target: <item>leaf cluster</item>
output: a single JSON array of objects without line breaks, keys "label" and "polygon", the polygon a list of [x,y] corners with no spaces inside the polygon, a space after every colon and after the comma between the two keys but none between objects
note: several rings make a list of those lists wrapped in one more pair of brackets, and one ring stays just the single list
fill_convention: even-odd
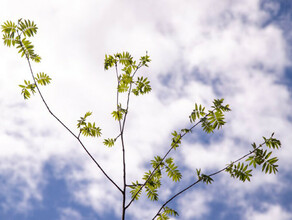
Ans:
[{"label": "leaf cluster", "polygon": [[[24,85],[20,85],[18,86],[22,88],[21,93],[24,97],[24,99],[28,99],[32,96],[30,95],[36,93],[35,88],[36,90],[36,84],[29,81],[24,80]],[[51,79],[47,74],[43,73],[38,73],[36,78],[35,76],[36,83],[40,85],[45,86],[51,82]]]},{"label": "leaf cluster", "polygon": [[46,74],[42,72],[40,73],[38,73],[36,78],[35,76],[35,78],[38,84],[45,86],[48,84],[50,84],[51,80],[51,78]]},{"label": "leaf cluster", "polygon": [[179,216],[178,212],[177,212],[173,209],[170,208],[166,206],[164,207],[163,208],[163,212],[158,214],[157,220],[166,220],[170,219],[169,216],[175,216],[173,217]]},{"label": "leaf cluster", "polygon": [[227,167],[225,171],[229,173],[232,176],[230,177],[236,178],[243,182],[247,181],[246,180],[250,181],[250,177],[253,175],[251,174],[252,170],[247,168],[250,166],[243,164],[245,163],[238,162],[237,166],[232,163]]},{"label": "leaf cluster", "polygon": [[129,75],[131,74],[125,73],[123,74],[120,76],[119,75],[118,91],[120,93],[127,92],[129,88],[129,87],[132,82],[133,81],[131,76]]},{"label": "leaf cluster", "polygon": [[178,148],[181,143],[182,135],[176,131],[173,131],[171,135],[173,136],[172,139],[171,147],[174,149]]},{"label": "leaf cluster", "polygon": [[132,184],[133,185],[129,186],[132,190],[130,190],[131,196],[133,199],[135,196],[135,200],[138,200],[142,193],[142,190],[139,190],[142,188],[142,184],[139,184],[137,180],[136,182],[132,182]]},{"label": "leaf cluster", "polygon": [[207,184],[211,184],[214,180],[208,175],[204,174],[201,174],[201,169],[196,169],[197,176],[200,182],[201,181],[202,181]]},{"label": "leaf cluster", "polygon": [[[167,158],[164,163],[162,159],[160,156],[155,156],[153,160],[151,160],[151,164],[152,168],[156,171],[152,172],[150,170],[144,174],[143,179],[145,183],[146,181],[145,190],[147,195],[149,199],[153,201],[157,201],[158,199],[158,191],[157,191],[161,186],[162,170],[166,170],[165,171],[167,175],[172,181],[177,182],[181,180],[182,176],[182,175],[173,161],[173,158]],[[137,180],[136,183],[131,183],[133,184],[131,192],[132,197],[133,199],[135,195],[137,200],[140,195],[141,191],[136,196],[136,194],[140,189],[142,184],[138,184]]]},{"label": "leaf cluster", "polygon": [[31,97],[31,93],[33,94],[37,92],[35,91],[36,85],[33,83],[32,83],[29,81],[24,80],[24,85],[20,85],[18,86],[22,88],[21,93],[23,95],[24,99],[29,99]]},{"label": "leaf cluster", "polygon": [[198,119],[205,116],[206,115],[205,111],[205,107],[204,107],[201,105],[198,106],[196,102],[195,104],[195,108],[192,112],[189,117],[190,121],[191,122],[195,122],[196,120],[197,119]]},{"label": "leaf cluster", "polygon": [[145,78],[143,78],[143,75],[142,77],[138,77],[138,79],[134,82],[136,86],[137,87],[132,90],[133,94],[137,96],[141,94],[144,95],[142,94],[146,94],[150,92],[151,92],[152,88],[151,90],[150,82],[147,77]]},{"label": "leaf cluster", "polygon": [[[38,29],[36,25],[33,21],[19,19],[17,25],[13,22],[11,21],[7,21],[0,27],[2,28],[4,45],[8,46],[8,47],[12,46],[16,46],[17,50],[18,48],[18,54],[19,52],[23,58],[24,55],[28,58],[36,62],[40,62],[41,58],[41,57],[34,52],[34,48],[33,44],[26,38],[32,37],[37,33],[37,29]],[[24,38],[22,40],[22,36],[23,34]]]},{"label": "leaf cluster", "polygon": [[142,66],[144,66],[148,67],[148,63],[152,62],[151,61],[150,57],[147,52],[146,50],[146,55],[141,57],[140,60]]},{"label": "leaf cluster", "polygon": [[101,130],[98,126],[97,128],[94,121],[94,123],[86,122],[86,118],[90,116],[92,113],[93,112],[88,112],[83,116],[85,117],[80,117],[80,120],[78,120],[77,127],[78,128],[79,128],[81,134],[83,134],[85,136],[97,137],[101,136]]},{"label": "leaf cluster", "polygon": [[232,111],[230,110],[228,103],[227,105],[223,105],[223,103],[224,99],[214,99],[213,104],[213,106],[211,106],[211,110],[207,111],[209,112],[207,113],[204,106],[195,104],[195,108],[192,112],[189,117],[190,120],[193,124],[199,118],[202,125],[203,130],[207,133],[213,133],[215,129],[220,129],[226,122],[225,123],[224,112]]},{"label": "leaf cluster", "polygon": [[117,67],[118,64],[120,64],[124,67],[121,69],[122,73],[118,76],[118,92],[120,93],[127,92],[129,89],[131,84],[133,83],[137,86],[131,91],[137,96],[143,94],[149,93],[151,90],[150,82],[147,78],[141,77],[136,78],[138,79],[134,79],[134,76],[137,70],[143,66],[144,66],[148,67],[148,63],[152,60],[149,59],[147,52],[146,55],[141,57],[139,62],[137,65],[137,61],[133,60],[133,58],[130,54],[129,52],[124,52],[122,53],[117,53],[113,55],[105,55],[104,67],[106,71],[107,70],[112,67]]},{"label": "leaf cluster", "polygon": [[105,146],[109,147],[113,147],[115,143],[116,139],[110,138],[104,139],[104,142],[103,142]]},{"label": "leaf cluster", "polygon": [[[269,173],[271,174],[273,172],[275,175],[278,171],[278,165],[275,163],[279,160],[277,159],[279,158],[275,157],[270,158],[272,154],[272,151],[265,150],[260,148],[261,144],[258,148],[254,142],[252,146],[254,150],[252,151],[252,155],[247,158],[246,161],[249,162],[249,166],[253,165],[252,166],[256,169],[257,165],[262,165],[262,172]],[[269,139],[263,137],[264,141],[264,144],[270,149],[279,149],[281,146],[281,142],[277,139],[273,138],[273,133]]]},{"label": "leaf cluster", "polygon": [[[126,67],[132,66],[130,67],[132,68],[127,68],[127,70],[126,72],[133,68],[137,68],[136,63],[136,61],[133,61],[133,57],[131,56],[129,52],[124,52],[122,53],[117,53],[113,55],[105,55],[104,65],[104,69],[107,70],[112,67],[113,67],[118,64],[118,63],[123,65]],[[125,68],[124,70],[126,70]]]},{"label": "leaf cluster", "polygon": [[272,151],[262,149],[263,145],[265,145],[270,149],[279,149],[281,146],[281,142],[273,137],[274,133],[273,133],[269,139],[263,137],[264,141],[265,142],[258,146],[254,143],[252,144],[253,150],[247,155],[246,156],[250,155],[245,161],[249,163],[247,164],[238,162],[237,166],[232,163],[226,167],[225,171],[228,172],[231,176],[231,177],[239,179],[241,181],[245,182],[246,180],[250,181],[250,180],[252,169],[247,169],[250,167],[256,168],[258,166],[262,166],[262,167],[261,171],[267,173],[271,174],[272,173],[276,174],[278,171],[278,165],[275,163],[279,160],[278,159],[277,157],[272,157],[271,159]]},{"label": "leaf cluster", "polygon": [[120,104],[117,106],[117,110],[112,112],[113,113],[111,113],[114,119],[118,121],[122,120],[124,115],[126,114],[127,110],[121,107],[121,104]]}]

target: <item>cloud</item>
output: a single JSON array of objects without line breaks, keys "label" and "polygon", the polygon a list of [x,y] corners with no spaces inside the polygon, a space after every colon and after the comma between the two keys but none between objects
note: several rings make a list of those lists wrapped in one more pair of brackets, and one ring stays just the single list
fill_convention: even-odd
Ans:
[{"label": "cloud", "polygon": [[210,212],[210,208],[208,204],[211,200],[212,202],[213,197],[212,195],[205,191],[196,190],[191,192],[184,196],[178,201],[179,205],[181,216],[184,219],[203,219],[204,215],[208,214]]},{"label": "cloud", "polygon": [[276,205],[270,205],[264,204],[263,206],[263,210],[259,211],[255,210],[251,210],[251,211],[246,213],[245,218],[248,220],[270,220],[275,219],[288,220],[292,218],[292,213],[286,210],[282,210],[284,209],[279,205],[275,204]]},{"label": "cloud", "polygon": [[[194,140],[186,141],[178,154],[187,170],[193,170],[200,167],[205,170],[215,170],[248,151],[252,141],[261,141],[261,135],[269,136],[274,130],[284,145],[289,147],[291,124],[291,97],[287,86],[279,83],[283,79],[285,68],[290,65],[290,58],[286,48],[291,46],[285,37],[282,29],[275,23],[264,25],[279,9],[277,4],[267,2],[261,8],[261,1],[249,0],[243,4],[239,1],[183,1],[179,4],[175,1],[125,1],[89,1],[85,4],[80,1],[74,1],[69,4],[65,1],[40,3],[35,1],[26,1],[26,6],[20,1],[13,3],[5,1],[1,10],[0,20],[23,17],[33,19],[38,25],[40,31],[34,40],[36,49],[43,58],[42,64],[32,66],[37,71],[47,71],[53,79],[52,86],[42,89],[47,101],[54,113],[76,132],[76,121],[88,110],[93,111],[92,120],[96,120],[101,127],[105,137],[115,137],[118,133],[118,128],[109,113],[115,108],[115,76],[113,71],[104,72],[103,67],[104,54],[125,50],[132,52],[135,57],[143,55],[147,49],[152,59],[151,68],[142,70],[151,80],[154,92],[144,97],[132,99],[126,130],[128,169],[128,177],[130,182],[142,177],[142,172],[155,154],[163,154],[169,148],[170,132],[187,124],[188,116],[196,102],[208,106],[212,105],[211,100],[223,96],[233,111],[227,115],[227,122],[218,142],[216,138],[205,144]],[[18,200],[29,207],[29,199],[34,198],[41,201],[42,197],[41,189],[45,186],[42,171],[45,163],[54,163],[54,172],[66,180],[75,200],[86,206],[92,206],[98,213],[108,208],[108,204],[114,204],[118,207],[119,196],[96,168],[78,144],[48,113],[37,96],[25,103],[17,90],[17,85],[30,76],[25,60],[20,59],[15,50],[8,48],[3,48],[5,57],[1,54],[0,64],[1,68],[0,82],[1,128],[0,174],[7,179],[5,201],[1,204],[8,209]],[[82,139],[88,148],[115,181],[121,184],[121,154],[119,146],[108,150],[102,144],[102,140]],[[209,203],[214,199],[211,195],[207,198],[202,191],[195,191],[178,201],[186,218],[201,217],[210,211]],[[251,187],[255,190],[264,183],[279,184],[276,177],[261,177],[241,192],[246,193]],[[281,167],[289,172],[291,163],[289,156],[292,151],[287,147],[279,152]],[[143,203],[138,203],[131,214],[136,217],[145,208]],[[64,215],[70,213],[78,219],[80,215],[69,208],[63,211]],[[15,188],[19,191],[17,196],[22,195],[21,201],[12,195]],[[200,207],[199,211],[193,212],[189,205]],[[153,211],[151,205],[147,203],[147,214]],[[119,213],[119,208],[111,208],[115,213]],[[192,137],[199,138],[199,131]],[[254,211],[253,216],[260,215]]]},{"label": "cloud", "polygon": [[70,208],[66,208],[64,209],[63,209],[59,212],[61,212],[60,220],[65,220],[69,219],[76,220],[81,220],[83,219],[81,214],[77,211]]}]

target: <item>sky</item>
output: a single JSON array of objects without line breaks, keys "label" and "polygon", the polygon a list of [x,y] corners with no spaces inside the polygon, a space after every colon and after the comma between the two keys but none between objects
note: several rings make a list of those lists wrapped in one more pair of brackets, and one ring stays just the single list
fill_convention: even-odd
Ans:
[{"label": "sky", "polygon": [[[179,184],[172,184],[164,177],[159,202],[151,202],[144,196],[127,209],[127,219],[151,220],[162,204],[172,195],[196,180],[195,170],[200,168],[206,175],[219,170],[251,150],[251,143],[262,143],[262,136],[268,137],[275,131],[275,137],[281,140],[282,148],[272,154],[279,158],[279,173],[267,175],[254,170],[251,182],[242,183],[225,173],[214,176],[214,183],[210,185],[198,184],[168,205],[179,212],[179,216],[171,219],[197,220],[226,219],[253,220],[292,220],[292,134],[292,2],[288,0],[220,0],[191,1],[159,0],[140,1],[136,0],[89,0],[15,1],[1,0],[0,5],[0,23],[10,20],[16,22],[20,18],[33,20],[39,28],[36,36],[32,39],[36,53],[42,57],[42,63],[31,65],[35,73],[46,72],[53,80],[49,86],[41,88],[45,99],[53,112],[77,135],[77,120],[88,111],[93,111],[90,121],[95,121],[102,129],[102,138],[96,139],[82,137],[82,141],[95,158],[118,185],[122,186],[122,156],[120,143],[110,149],[102,144],[104,138],[115,137],[118,133],[118,125],[109,114],[115,109],[116,81],[114,70],[104,71],[103,63],[105,54],[128,51],[137,59],[147,51],[152,61],[148,68],[142,69],[137,73],[148,77],[151,82],[152,93],[141,97],[132,97],[125,133],[127,168],[127,182],[141,180],[143,173],[149,169],[149,161],[156,155],[163,156],[170,147],[172,131],[190,126],[188,117],[196,102],[210,108],[213,98],[224,98],[224,102],[229,104],[232,110],[226,114],[226,126],[212,134],[205,134],[200,127],[196,127],[193,133],[183,139],[181,147],[171,154],[184,176]],[[121,194],[105,178],[75,139],[49,113],[37,94],[27,101],[22,98],[18,85],[25,80],[32,80],[26,60],[20,56],[15,48],[9,48],[0,43],[0,220],[64,220],[121,219]]]}]

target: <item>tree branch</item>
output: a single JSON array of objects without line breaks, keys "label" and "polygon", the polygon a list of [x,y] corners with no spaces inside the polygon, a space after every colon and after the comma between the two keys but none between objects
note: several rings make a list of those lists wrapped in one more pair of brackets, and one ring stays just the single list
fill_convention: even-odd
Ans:
[{"label": "tree branch", "polygon": [[[171,151],[174,147],[174,145],[167,151],[167,152],[162,159],[158,164],[153,170],[146,181],[142,184],[142,186],[136,193],[132,198],[126,207],[127,209],[135,199],[139,193],[151,178],[155,172],[165,159],[167,156]],[[203,119],[207,117],[210,113],[206,115],[199,121],[191,127],[189,128],[189,132],[190,131],[194,128],[200,123],[201,123]],[[177,144],[187,133],[188,132],[183,132],[185,133],[180,136],[180,137],[174,144]]]},{"label": "tree branch", "polygon": [[[156,214],[153,218],[152,220],[153,220],[159,215],[161,211],[167,204],[180,195],[191,188],[203,180],[201,179],[199,179],[193,183],[179,192],[174,195],[168,200],[164,203]],[[257,149],[261,148],[266,142],[263,143],[258,146],[258,147],[241,157],[225,167],[207,176],[209,176],[210,177],[218,174],[224,171],[229,167],[235,163],[254,153]]]},{"label": "tree branch", "polygon": [[[26,53],[26,59],[27,59],[31,74],[34,81],[35,85],[42,100],[44,104],[49,112],[64,128],[76,138],[83,148],[88,155],[96,165],[106,177],[119,191],[123,193],[123,192],[120,188],[107,174],[99,164],[90,153],[79,138],[80,133],[77,137],[57,116],[50,110],[50,109],[45,100],[39,88],[35,79],[33,71],[31,65],[29,57]],[[23,48],[24,50],[25,48],[20,39],[20,43]]]}]

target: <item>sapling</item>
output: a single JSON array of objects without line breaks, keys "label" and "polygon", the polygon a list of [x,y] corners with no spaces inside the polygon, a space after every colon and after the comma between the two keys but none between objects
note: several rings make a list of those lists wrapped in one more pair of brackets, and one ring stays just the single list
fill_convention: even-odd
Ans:
[{"label": "sapling", "polygon": [[[278,172],[277,157],[271,157],[272,151],[281,147],[281,143],[278,139],[274,138],[274,133],[268,138],[263,137],[263,142],[257,145],[253,142],[251,150],[241,157],[229,163],[221,169],[215,172],[208,174],[203,173],[201,169],[196,169],[193,182],[187,186],[175,192],[165,201],[159,200],[159,189],[163,186],[161,181],[164,176],[168,177],[172,181],[176,183],[183,181],[182,175],[173,158],[168,155],[173,151],[179,150],[183,138],[187,135],[191,135],[192,131],[200,125],[205,133],[212,133],[217,129],[221,129],[225,123],[225,113],[231,111],[230,106],[224,103],[224,99],[214,99],[212,107],[208,110],[203,106],[196,103],[189,117],[189,127],[178,130],[172,132],[172,137],[168,150],[162,155],[157,155],[150,161],[151,169],[145,172],[143,178],[130,183],[127,178],[127,167],[126,154],[127,146],[124,137],[125,126],[129,112],[131,96],[141,96],[150,93],[152,89],[148,78],[140,75],[139,70],[148,66],[150,62],[150,57],[147,53],[138,60],[134,59],[129,52],[118,53],[111,55],[105,55],[104,70],[114,69],[117,84],[116,91],[116,108],[111,113],[113,118],[117,121],[119,128],[119,132],[116,136],[104,138],[103,144],[108,147],[115,147],[117,139],[120,139],[122,154],[122,174],[123,178],[122,185],[118,185],[101,166],[88,150],[81,139],[81,136],[99,138],[102,136],[101,128],[94,122],[88,122],[88,118],[93,114],[88,110],[77,122],[76,131],[70,130],[56,114],[51,111],[40,89],[41,86],[46,86],[51,83],[51,79],[49,75],[43,72],[34,74],[31,64],[32,61],[38,63],[41,61],[41,57],[35,53],[33,44],[29,39],[37,33],[37,27],[34,21],[19,19],[17,23],[10,21],[6,21],[2,26],[3,37],[4,45],[16,47],[21,55],[27,60],[31,75],[31,80],[24,80],[23,84],[19,85],[21,94],[26,100],[36,93],[40,95],[42,101],[49,112],[80,144],[93,162],[104,176],[122,195],[122,202],[121,219],[126,220],[126,212],[130,207],[141,195],[144,192],[151,201],[159,201],[161,205],[160,208],[148,219],[164,220],[168,219],[172,216],[179,216],[178,212],[167,205],[182,194],[201,182],[206,184],[210,184],[214,181],[212,177],[222,172],[228,172],[230,176],[243,182],[251,180],[252,174],[252,170],[260,166],[263,172],[276,174]],[[120,102],[122,94],[126,97],[124,102]]]}]

